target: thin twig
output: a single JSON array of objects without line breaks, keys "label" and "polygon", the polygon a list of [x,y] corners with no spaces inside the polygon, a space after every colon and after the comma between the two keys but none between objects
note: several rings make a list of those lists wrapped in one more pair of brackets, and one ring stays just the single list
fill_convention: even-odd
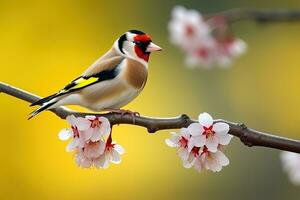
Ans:
[{"label": "thin twig", "polygon": [[257,22],[272,22],[279,21],[277,22],[295,21],[300,20],[300,10],[277,9],[254,9],[242,8],[239,8],[235,9],[227,10],[215,13],[205,14],[205,18],[209,18],[217,16],[222,16],[229,22],[234,22],[242,20],[253,20]]},{"label": "thin twig", "polygon": [[[172,118],[158,118],[142,116],[137,116],[133,118],[131,115],[123,115],[116,113],[94,114],[96,113],[82,113],[73,111],[64,107],[60,107],[52,110],[51,111],[64,120],[68,115],[82,116],[91,115],[103,116],[107,118],[111,122],[112,126],[118,124],[129,124],[143,127],[147,128],[149,133],[153,133],[160,130],[169,129],[177,129],[181,128],[186,127],[192,123],[197,122],[184,114],[180,116]],[[227,121],[223,120],[215,120],[220,121],[227,123],[230,127],[229,135],[230,134],[240,138],[241,142],[249,147],[254,146],[259,146],[266,147],[288,151],[300,153],[300,141],[287,138],[281,137],[247,128],[244,124],[240,124]],[[1,82],[0,83],[0,93],[2,92],[23,100],[32,103],[40,99],[40,97],[20,89]]]}]

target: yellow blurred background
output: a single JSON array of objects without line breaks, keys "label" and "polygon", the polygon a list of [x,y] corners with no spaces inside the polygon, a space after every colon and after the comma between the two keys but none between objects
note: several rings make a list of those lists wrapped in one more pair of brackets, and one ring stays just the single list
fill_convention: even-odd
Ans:
[{"label": "yellow blurred background", "polygon": [[[212,12],[237,7],[282,8],[300,8],[299,0],[273,1],[269,0],[213,1],[206,0],[198,1],[137,1],[98,1],[94,0],[84,1],[59,0],[45,1],[11,1],[0,1],[0,51],[1,67],[0,80],[42,96],[55,92],[79,74],[110,47],[116,38],[129,29],[140,29],[150,34],[155,42],[164,48],[164,52],[153,54],[150,59],[150,73],[148,82],[142,94],[125,108],[152,116],[175,116],[185,112],[194,118],[201,112],[207,111],[215,117],[245,123],[250,127],[284,136],[300,139],[300,78],[300,47],[299,42],[300,22],[267,24],[261,25],[246,20],[232,25],[236,35],[245,40],[249,46],[247,54],[238,59],[230,69],[190,70],[184,66],[184,56],[177,47],[170,44],[168,40],[167,23],[173,6],[179,4],[205,12]],[[235,138],[226,153],[232,163],[219,173],[204,172],[199,174],[193,169],[188,170],[183,168],[175,150],[166,146],[163,140],[169,136],[169,131],[161,131],[155,134],[149,134],[141,127],[123,125],[114,128],[114,138],[125,148],[126,152],[120,165],[111,165],[107,170],[85,169],[77,168],[72,154],[65,152],[66,142],[59,141],[57,135],[60,130],[68,125],[50,112],[45,112],[28,122],[27,116],[32,110],[26,102],[1,93],[0,100],[1,143],[0,148],[0,199],[177,199],[299,199],[300,192],[298,188],[290,184],[286,175],[282,172],[278,156],[279,151],[271,149],[245,147]]]}]

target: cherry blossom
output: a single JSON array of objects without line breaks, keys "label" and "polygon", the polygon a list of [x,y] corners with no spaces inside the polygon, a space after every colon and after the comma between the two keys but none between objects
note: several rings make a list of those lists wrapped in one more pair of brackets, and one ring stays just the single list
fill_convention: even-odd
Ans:
[{"label": "cherry blossom", "polygon": [[87,139],[86,138],[85,131],[88,130],[88,129],[90,125],[89,121],[84,118],[80,117],[77,117],[77,118],[73,115],[71,115],[66,117],[66,119],[71,126],[71,129],[64,129],[59,132],[59,138],[64,141],[69,139],[72,138],[72,140],[67,147],[67,151],[72,151],[76,148],[79,147],[83,147]]},{"label": "cherry blossom", "polygon": [[168,27],[170,34],[171,42],[181,48],[186,54],[186,66],[193,67],[199,66],[205,68],[210,68],[215,65],[224,66],[229,66],[234,58],[238,57],[246,51],[247,46],[245,42],[233,36],[227,22],[226,23],[225,18],[220,16],[214,17],[206,21],[199,12],[195,10],[189,10],[181,6],[175,6],[172,12],[172,17],[169,23]]},{"label": "cherry blossom", "polygon": [[191,136],[187,128],[181,128],[179,133],[172,132],[171,134],[171,138],[165,140],[165,141],[168,146],[178,148],[177,152],[180,158],[181,158],[184,160],[186,160],[188,158],[189,154],[188,146],[189,144],[190,136]]},{"label": "cherry blossom", "polygon": [[96,141],[100,140],[100,138],[108,135],[111,131],[110,123],[109,123],[108,119],[104,117],[91,116],[87,116],[85,117],[89,122],[89,128],[86,130],[85,131],[86,140]]},{"label": "cherry blossom", "polygon": [[104,152],[106,144],[104,141],[100,140],[96,142],[89,141],[91,142],[86,143],[83,148],[79,148],[77,149],[76,160],[77,165],[84,168],[88,168],[98,162],[99,158]]},{"label": "cherry blossom", "polygon": [[110,163],[119,164],[121,161],[121,155],[125,153],[125,151],[123,147],[115,142],[112,142],[111,136],[110,136],[107,141],[106,144],[103,154],[98,157],[95,161],[95,163],[94,163],[96,167],[106,168],[110,166],[109,165]]},{"label": "cherry blossom", "polygon": [[199,44],[206,43],[212,40],[212,38],[210,38],[210,34],[211,30],[208,24],[205,22],[200,13],[195,10],[188,10],[181,6],[175,6],[172,12],[172,18],[168,25],[169,30],[170,32],[171,42],[179,46],[183,49],[188,51],[189,50],[197,47]]},{"label": "cherry blossom", "polygon": [[184,167],[189,168],[193,166],[199,172],[200,172],[204,169],[209,170],[214,172],[218,172],[222,170],[223,167],[229,165],[229,161],[228,159],[223,152],[219,149],[215,152],[210,152],[206,146],[202,147],[194,147],[191,151],[187,160],[183,160],[183,163]]},{"label": "cherry blossom", "polygon": [[191,138],[189,142],[189,152],[194,146],[199,147],[201,147],[205,145],[208,149],[208,150],[212,152],[216,152],[218,148],[219,145],[227,145],[231,142],[230,141],[233,136],[232,136],[228,134],[229,130],[229,125],[225,123],[221,122],[214,123],[213,118],[207,113],[201,113],[198,118],[199,123],[193,123],[189,125],[188,129],[191,135]]},{"label": "cherry blossom", "polygon": [[280,156],[283,167],[283,170],[287,173],[289,178],[292,183],[296,185],[300,185],[300,155],[296,153],[290,152],[284,152],[286,151],[282,152]]},{"label": "cherry blossom", "polygon": [[109,138],[106,143],[100,140],[101,141],[95,142],[91,142],[87,144],[86,143],[86,148],[79,149],[77,154],[76,155],[76,161],[78,166],[85,168],[89,168],[93,166],[97,168],[108,168],[110,163],[119,164],[121,161],[121,155],[125,152],[122,146],[114,142],[109,141]]},{"label": "cherry blossom", "polygon": [[[59,139],[64,140],[72,139],[71,143],[67,147],[67,151],[74,151],[76,155],[76,162],[78,166],[85,168],[89,168],[93,166],[100,168],[107,168],[109,165],[109,163],[115,163],[117,164],[121,162],[121,156],[124,152],[123,147],[115,142],[112,142],[111,127],[109,122],[107,118],[102,117],[92,116],[86,116],[85,118],[72,116],[67,116],[67,120],[72,127],[69,129],[63,129],[59,134]],[[105,138],[109,133],[108,137],[105,142]]]},{"label": "cherry blossom", "polygon": [[221,122],[214,123],[213,118],[207,113],[201,113],[199,116],[198,122],[190,124],[187,128],[182,128],[179,133],[171,132],[171,137],[165,140],[167,145],[178,149],[178,154],[182,161],[185,168],[189,168],[193,167],[199,172],[204,169],[212,171],[217,172],[221,171],[223,167],[228,165],[229,161],[223,152],[225,145],[229,145],[232,136],[228,134],[229,130],[229,125],[225,123]]}]

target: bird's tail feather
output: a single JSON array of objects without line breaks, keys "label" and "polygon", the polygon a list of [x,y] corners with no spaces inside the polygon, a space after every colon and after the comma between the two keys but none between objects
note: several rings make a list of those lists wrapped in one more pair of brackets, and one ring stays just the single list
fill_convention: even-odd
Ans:
[{"label": "bird's tail feather", "polygon": [[57,93],[52,95],[51,95],[47,97],[41,99],[31,104],[30,106],[41,105],[45,104],[45,103],[49,102],[56,97],[57,97]]},{"label": "bird's tail feather", "polygon": [[47,103],[46,103],[39,108],[35,110],[31,113],[29,115],[28,120],[32,118],[41,112],[45,110],[50,108],[50,107],[56,103],[57,103],[57,100],[53,100],[55,101],[51,101]]}]

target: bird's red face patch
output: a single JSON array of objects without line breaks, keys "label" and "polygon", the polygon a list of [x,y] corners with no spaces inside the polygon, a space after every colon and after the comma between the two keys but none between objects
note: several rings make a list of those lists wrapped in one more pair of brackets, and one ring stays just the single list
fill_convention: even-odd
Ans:
[{"label": "bird's red face patch", "polygon": [[148,62],[150,53],[148,52],[146,52],[148,46],[151,42],[151,37],[149,35],[143,34],[141,35],[137,35],[133,38],[136,45],[134,47],[135,52],[138,57]]}]

